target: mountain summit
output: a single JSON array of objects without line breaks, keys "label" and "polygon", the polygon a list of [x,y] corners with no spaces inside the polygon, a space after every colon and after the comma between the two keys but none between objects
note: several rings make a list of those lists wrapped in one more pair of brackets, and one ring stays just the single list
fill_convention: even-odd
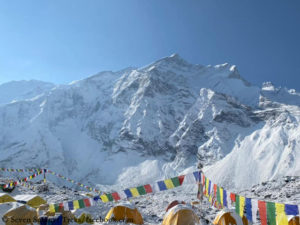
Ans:
[{"label": "mountain summit", "polygon": [[129,68],[118,72],[106,71],[68,85],[51,87],[29,101],[21,99],[10,104],[0,105],[0,160],[2,167],[10,167],[14,165],[21,167],[43,167],[54,169],[75,179],[81,179],[100,184],[128,184],[150,182],[156,179],[188,171],[194,168],[197,162],[196,155],[200,155],[212,180],[233,187],[245,187],[278,176],[299,172],[300,167],[295,161],[300,158],[299,145],[300,140],[299,135],[299,94],[287,90],[282,92],[272,89],[260,88],[252,85],[240,76],[236,66],[227,64],[212,66],[194,65],[187,62],[175,54],[141,68]]}]

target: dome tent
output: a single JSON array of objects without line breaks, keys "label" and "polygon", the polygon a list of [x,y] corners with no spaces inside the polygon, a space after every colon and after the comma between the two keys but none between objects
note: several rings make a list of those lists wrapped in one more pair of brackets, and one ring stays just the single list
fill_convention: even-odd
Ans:
[{"label": "dome tent", "polygon": [[191,207],[187,205],[178,204],[173,207],[169,209],[165,216],[163,220],[162,225],[195,225],[200,224],[200,222],[199,218]]},{"label": "dome tent", "polygon": [[213,222],[214,225],[248,225],[248,221],[245,216],[242,218],[233,211],[229,210],[223,210],[219,212]]},{"label": "dome tent", "polygon": [[140,213],[135,206],[129,203],[122,203],[110,209],[105,218],[106,221],[123,221],[127,223],[140,224],[144,224],[143,219]]}]

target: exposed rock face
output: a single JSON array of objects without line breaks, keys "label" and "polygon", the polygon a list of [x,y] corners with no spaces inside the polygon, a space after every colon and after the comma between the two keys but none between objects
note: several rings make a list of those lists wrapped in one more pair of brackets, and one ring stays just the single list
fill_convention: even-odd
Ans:
[{"label": "exposed rock face", "polygon": [[[206,165],[213,165],[209,170],[218,182],[227,182],[232,173],[244,168],[246,174],[250,172],[251,184],[272,177],[288,173],[292,170],[299,172],[299,167],[295,163],[299,156],[299,143],[300,139],[297,135],[299,118],[299,93],[283,89],[279,91],[270,84],[265,84],[262,89],[251,85],[242,78],[235,67],[227,64],[212,66],[191,65],[177,55],[172,55],[143,68],[136,69],[130,68],[116,72],[105,71],[83,80],[74,82],[68,85],[52,87],[30,100],[22,100],[0,106],[0,162],[3,168],[15,165],[19,167],[48,167],[76,179],[83,179],[96,183],[111,184],[117,182],[147,182],[162,177],[184,172],[185,167],[195,166],[197,152]],[[247,172],[245,167],[254,168],[258,165],[267,170],[265,174],[252,179],[259,171],[252,170]],[[243,178],[228,182],[234,187]],[[266,156],[274,156],[277,160],[264,161]],[[243,160],[250,161],[251,165],[239,161]],[[239,153],[248,149],[244,155]]]}]

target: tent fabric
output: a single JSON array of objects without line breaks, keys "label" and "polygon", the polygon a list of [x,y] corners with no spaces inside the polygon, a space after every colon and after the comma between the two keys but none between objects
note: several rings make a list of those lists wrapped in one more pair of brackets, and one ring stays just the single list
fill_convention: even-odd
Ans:
[{"label": "tent fabric", "polygon": [[192,209],[192,208],[185,205],[178,204],[170,209],[166,214],[162,223],[162,225],[195,225],[200,224],[200,222],[199,218],[196,214]]},{"label": "tent fabric", "polygon": [[289,216],[288,219],[288,225],[300,225],[300,221],[299,216]]},{"label": "tent fabric", "polygon": [[166,209],[166,212],[170,209],[179,204],[185,204],[185,202],[176,200],[174,200],[174,201],[170,203]]},{"label": "tent fabric", "polygon": [[242,219],[238,214],[237,215],[234,211],[228,210],[221,210],[223,211],[219,212],[213,222],[214,225],[248,225],[248,221],[246,217],[244,215]]},{"label": "tent fabric", "polygon": [[17,208],[13,208],[5,213],[2,218],[6,221],[6,225],[15,225],[17,220],[19,222],[16,224],[20,225],[33,224],[33,223],[38,216],[36,210],[28,206],[27,206],[24,205]]},{"label": "tent fabric", "polygon": [[39,206],[47,203],[44,199],[37,195],[17,195],[16,197],[15,195],[15,200],[22,203],[26,204],[34,208],[38,208]]},{"label": "tent fabric", "polygon": [[16,202],[16,200],[12,197],[9,195],[4,193],[0,193],[0,204],[10,202]]},{"label": "tent fabric", "polygon": [[106,221],[111,221],[109,220],[116,221],[125,221],[129,223],[138,224],[144,224],[143,219],[140,213],[136,208],[130,207],[130,208],[125,205],[122,205],[120,204],[110,209],[105,218]]},{"label": "tent fabric", "polygon": [[114,205],[117,206],[123,206],[134,210],[135,209],[136,209],[135,205],[134,205],[130,202],[124,202]]}]

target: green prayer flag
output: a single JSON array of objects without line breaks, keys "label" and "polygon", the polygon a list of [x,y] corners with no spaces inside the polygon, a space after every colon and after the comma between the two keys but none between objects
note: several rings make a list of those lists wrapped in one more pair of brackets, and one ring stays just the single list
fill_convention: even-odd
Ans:
[{"label": "green prayer flag", "polygon": [[235,198],[236,199],[235,204],[235,210],[238,215],[240,215],[240,204],[239,195],[236,195]]},{"label": "green prayer flag", "polygon": [[176,187],[180,186],[179,178],[177,177],[173,177],[175,178],[171,178],[172,182],[175,188]]},{"label": "green prayer flag", "polygon": [[145,195],[146,194],[146,190],[145,190],[144,186],[139,186],[138,188],[137,186],[138,193],[141,195]]},{"label": "green prayer flag", "polygon": [[276,225],[276,210],[275,203],[273,202],[267,202],[267,213],[268,225]]},{"label": "green prayer flag", "polygon": [[55,212],[59,212],[59,204],[54,204]]},{"label": "green prayer flag", "polygon": [[[217,200],[220,205],[221,203],[221,198],[220,193],[220,189],[221,188],[217,187]],[[208,191],[207,189],[206,191]]]},{"label": "green prayer flag", "polygon": [[114,200],[112,194],[107,194],[107,196],[109,200],[109,201],[113,201]]},{"label": "green prayer flag", "polygon": [[83,199],[79,199],[81,200],[78,200],[79,206],[79,208],[85,208],[85,205]]}]

